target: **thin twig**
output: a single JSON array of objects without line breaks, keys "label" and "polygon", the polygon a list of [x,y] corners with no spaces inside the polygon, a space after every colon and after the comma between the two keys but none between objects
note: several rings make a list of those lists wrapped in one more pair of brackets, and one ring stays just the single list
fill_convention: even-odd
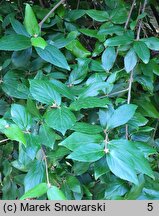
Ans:
[{"label": "thin twig", "polygon": [[49,179],[48,166],[48,165],[45,152],[44,152],[43,148],[41,148],[43,155],[44,160],[45,162],[46,176],[48,187],[52,186],[51,185]]},{"label": "thin twig", "polygon": [[3,143],[9,140],[8,137],[7,139],[1,140],[0,139],[0,143]]},{"label": "thin twig", "polygon": [[78,0],[77,5],[77,9],[76,7],[77,11],[79,9],[80,1],[81,0]]},{"label": "thin twig", "polygon": [[108,96],[111,96],[122,93],[126,92],[130,89],[126,88],[128,89],[124,89],[120,91],[111,93],[112,94],[108,94]]},{"label": "thin twig", "polygon": [[56,4],[50,11],[43,19],[39,24],[40,29],[41,28],[43,24],[49,17],[61,4],[65,2],[65,0],[62,0]]},{"label": "thin twig", "polygon": [[153,140],[154,139],[159,125],[159,119],[157,119],[157,122],[155,127],[154,132],[152,136]]},{"label": "thin twig", "polygon": [[44,9],[44,4],[42,0],[39,0],[39,2],[42,8],[43,7]]},{"label": "thin twig", "polygon": [[136,0],[134,0],[131,6],[131,8],[128,15],[127,21],[126,21],[124,29],[126,30],[128,26],[131,16],[133,10],[136,3]]},{"label": "thin twig", "polygon": [[[127,104],[130,104],[131,100],[131,93],[132,89],[133,77],[134,71],[133,69],[130,73],[130,77],[128,91]],[[142,24],[142,20],[140,20],[138,29],[137,34],[137,38],[135,39],[139,40],[141,31]],[[126,139],[129,139],[129,137],[128,124],[126,124]],[[144,3],[142,10],[142,13],[144,13],[147,2],[147,0],[145,0]],[[140,14],[140,10],[139,8],[139,12]]]},{"label": "thin twig", "polygon": [[[135,39],[139,40],[140,38],[141,29],[142,25],[142,18],[139,22],[139,25],[137,33],[137,38]],[[145,0],[143,5],[142,12],[143,14],[144,12],[146,7],[147,1],[148,0]]]}]

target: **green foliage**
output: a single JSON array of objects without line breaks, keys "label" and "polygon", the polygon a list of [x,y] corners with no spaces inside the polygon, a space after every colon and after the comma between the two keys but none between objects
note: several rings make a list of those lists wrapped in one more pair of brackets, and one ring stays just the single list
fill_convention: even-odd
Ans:
[{"label": "green foliage", "polygon": [[[0,9],[0,140],[0,199],[21,200],[29,199],[70,200],[127,200],[158,199],[159,189],[158,175],[159,151],[158,137],[159,105],[158,97],[159,89],[158,81],[159,77],[159,40],[156,36],[157,32],[149,26],[151,19],[150,6],[146,4],[146,11],[139,15],[138,11],[142,4],[138,0],[130,15],[131,1],[79,1],[78,8],[76,1],[67,1],[67,4],[61,5],[46,19],[44,18],[58,1],[12,1],[2,1]],[[43,2],[43,7],[39,3]]]}]

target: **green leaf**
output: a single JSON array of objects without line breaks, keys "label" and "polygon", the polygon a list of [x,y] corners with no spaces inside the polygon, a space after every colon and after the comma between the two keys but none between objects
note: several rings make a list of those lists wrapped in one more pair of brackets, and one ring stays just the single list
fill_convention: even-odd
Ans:
[{"label": "green leaf", "polygon": [[138,184],[137,172],[139,172],[147,175],[152,178],[154,178],[153,172],[152,171],[148,162],[141,151],[135,148],[134,143],[130,141],[121,139],[122,140],[113,140],[109,142],[109,152],[106,157],[107,157],[107,161],[109,169],[118,177],[123,179],[135,183],[133,184]]},{"label": "green leaf", "polygon": [[56,135],[52,129],[50,128],[45,124],[44,124],[40,126],[39,135],[41,143],[46,146],[51,148],[52,149],[54,148],[55,138],[56,140]]},{"label": "green leaf", "polygon": [[56,47],[52,45],[49,45],[44,48],[46,49],[44,49],[37,47],[36,50],[38,54],[41,58],[47,62],[48,62],[54,65],[67,70],[70,70],[70,68],[65,57],[60,50],[56,48]]},{"label": "green leaf", "polygon": [[76,123],[71,129],[71,130],[75,130],[73,131],[89,134],[97,134],[103,131],[102,127],[98,125],[95,125],[83,122],[76,122]]},{"label": "green leaf", "polygon": [[25,36],[21,35],[17,35],[11,34],[13,35],[8,35],[1,38],[0,41],[0,50],[9,51],[17,51],[26,49],[30,47],[31,47],[31,42],[29,38]]},{"label": "green leaf", "polygon": [[49,111],[44,115],[45,119],[45,121],[48,125],[49,126],[54,129],[61,132],[64,135],[66,131],[72,127],[75,123],[76,122],[76,118],[72,112],[67,108],[63,107],[60,107]]},{"label": "green leaf", "polygon": [[32,37],[31,40],[32,46],[37,47],[44,49],[46,49],[44,48],[48,45],[46,41],[41,37],[34,37],[36,38]]},{"label": "green leaf", "polygon": [[132,43],[133,42],[133,38],[126,35],[121,35],[123,36],[117,36],[107,39],[104,44],[106,46],[114,46],[127,45]]},{"label": "green leaf", "polygon": [[145,43],[149,49],[157,51],[159,50],[159,39],[156,37],[151,37],[147,38],[144,38],[140,40]]},{"label": "green leaf", "polygon": [[23,130],[29,130],[31,126],[32,122],[32,118],[30,114],[28,112],[25,107],[19,104],[12,104],[11,108],[11,112],[12,120]]},{"label": "green leaf", "polygon": [[140,41],[135,41],[133,47],[136,53],[141,60],[146,64],[149,62],[150,58],[150,52],[148,48],[147,47],[144,42]]},{"label": "green leaf", "polygon": [[48,189],[48,185],[46,183],[42,183],[38,185],[33,188],[25,193],[20,199],[20,200],[24,200],[30,198],[34,198],[39,197],[45,194],[46,192],[47,194]]},{"label": "green leaf", "polygon": [[112,115],[109,119],[107,123],[107,129],[109,130],[114,128],[125,124],[132,118],[135,113],[135,111],[137,107],[138,106],[130,104],[127,104],[123,105],[116,109]]},{"label": "green leaf", "polygon": [[81,187],[80,183],[76,177],[72,176],[68,176],[66,180],[69,187],[73,192],[77,193],[81,193]]},{"label": "green leaf", "polygon": [[87,145],[83,145],[75,149],[75,151],[70,154],[70,155],[66,157],[69,159],[71,159],[76,161],[87,162],[93,162],[98,160],[104,156],[105,154],[103,147],[98,144],[85,144]]},{"label": "green leaf", "polygon": [[78,40],[74,40],[70,42],[66,47],[66,49],[67,49],[72,52],[72,54],[78,58],[85,58],[90,56],[91,54]]},{"label": "green leaf", "polygon": [[99,31],[98,34],[109,35],[110,35],[114,34],[119,35],[123,34],[124,30],[124,28],[120,26],[114,25],[115,26],[110,26],[105,29],[106,28],[103,29],[102,27]]},{"label": "green leaf", "polygon": [[39,80],[35,79],[36,80],[30,80],[30,92],[34,99],[40,102],[45,104],[52,105],[55,103],[55,104],[60,105],[61,103],[61,97],[59,93],[55,90],[54,86],[51,82],[43,80]]},{"label": "green leaf", "polygon": [[47,191],[47,196],[49,200],[66,200],[66,198],[62,191],[58,188],[55,186],[51,186]]},{"label": "green leaf", "polygon": [[22,142],[25,146],[26,144],[26,140],[24,136],[24,134],[20,128],[16,125],[14,124],[13,124],[6,126],[6,128],[4,129],[4,133],[9,139],[14,140],[20,142]]},{"label": "green leaf", "polygon": [[75,132],[73,133],[60,143],[59,145],[61,145],[73,151],[77,149],[78,147],[83,146],[83,147],[89,144],[91,145],[92,143],[92,145],[100,143],[102,143],[103,139],[103,137],[102,136],[97,134],[95,135],[91,135],[78,132]]},{"label": "green leaf", "polygon": [[153,118],[159,118],[159,113],[155,106],[153,105],[152,101],[148,98],[142,98],[138,100],[135,100],[135,101],[138,105],[138,106],[142,108],[142,113],[145,117],[146,116]]},{"label": "green leaf", "polygon": [[3,78],[2,88],[5,93],[7,94],[11,97],[19,98],[22,99],[26,99],[28,98],[29,90],[26,85],[22,82],[21,81],[19,78],[19,73],[16,71],[11,70],[7,72]]},{"label": "green leaf", "polygon": [[104,22],[108,20],[109,18],[109,16],[107,12],[105,11],[103,11],[91,9],[92,10],[87,10],[86,12],[88,16],[89,16],[96,21],[100,22]]},{"label": "green leaf", "polygon": [[106,91],[109,87],[109,83],[105,82],[97,82],[92,84],[91,84],[86,87],[82,92],[80,95],[80,98],[86,98],[92,96],[96,96],[100,93],[99,92],[103,90],[104,91]]},{"label": "green leaf", "polygon": [[133,70],[137,63],[137,58],[136,54],[133,49],[130,49],[128,53],[126,55],[124,59],[125,70],[129,73],[129,72]]},{"label": "green leaf", "polygon": [[70,105],[70,109],[73,110],[77,111],[83,109],[93,108],[98,107],[102,107],[106,106],[109,102],[109,100],[107,98],[101,99],[94,97],[87,97],[85,98],[80,98],[72,103]]},{"label": "green leaf", "polygon": [[113,47],[107,47],[105,51],[103,52],[102,57],[102,65],[105,70],[108,71],[112,68],[114,64],[116,59],[116,55],[115,48]]},{"label": "green leaf", "polygon": [[17,34],[19,35],[23,35],[29,37],[29,35],[25,28],[18,20],[12,18],[10,19],[12,27]]},{"label": "green leaf", "polygon": [[77,9],[79,10],[71,10],[67,11],[66,15],[64,16],[66,16],[65,19],[72,22],[73,21],[75,21],[80,18],[85,14],[85,10]]},{"label": "green leaf", "polygon": [[50,82],[54,85],[54,89],[62,95],[69,99],[74,100],[74,96],[70,88],[66,85],[61,82],[57,80],[50,80]]},{"label": "green leaf", "polygon": [[30,190],[36,186],[43,182],[45,174],[45,169],[44,162],[42,161],[35,160],[31,165],[31,166],[24,179],[25,192],[29,191]]},{"label": "green leaf", "polygon": [[25,11],[25,13],[24,24],[27,31],[31,36],[38,36],[40,33],[40,28],[38,24],[38,22],[32,9],[30,5],[28,4],[26,4]]},{"label": "green leaf", "polygon": [[109,168],[107,164],[106,157],[102,157],[102,158],[94,163],[94,173],[96,181],[100,176],[101,176],[109,172],[110,172]]}]

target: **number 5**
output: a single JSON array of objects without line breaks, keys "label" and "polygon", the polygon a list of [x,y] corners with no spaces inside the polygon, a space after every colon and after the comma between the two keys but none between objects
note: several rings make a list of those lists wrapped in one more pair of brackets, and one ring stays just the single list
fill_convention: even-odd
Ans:
[{"label": "number 5", "polygon": [[152,211],[153,209],[153,203],[148,203],[147,208],[148,211]]}]

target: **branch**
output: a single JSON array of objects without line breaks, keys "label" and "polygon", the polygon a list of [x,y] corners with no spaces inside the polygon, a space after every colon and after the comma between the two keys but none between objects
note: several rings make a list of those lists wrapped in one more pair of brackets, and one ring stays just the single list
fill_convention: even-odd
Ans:
[{"label": "branch", "polygon": [[54,6],[50,11],[43,19],[39,24],[40,29],[41,28],[43,24],[49,17],[61,4],[65,2],[65,0],[62,0]]},{"label": "branch", "polygon": [[128,26],[131,16],[133,10],[136,3],[136,0],[133,0],[133,2],[131,6],[131,8],[128,15],[127,21],[126,21],[124,29],[126,30]]}]

